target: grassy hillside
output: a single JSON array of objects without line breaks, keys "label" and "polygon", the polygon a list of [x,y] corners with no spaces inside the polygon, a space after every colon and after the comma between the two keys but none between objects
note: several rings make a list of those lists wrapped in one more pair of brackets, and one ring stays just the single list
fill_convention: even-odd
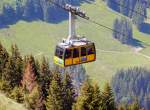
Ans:
[{"label": "grassy hillside", "polygon": [[[145,48],[139,53],[135,52],[132,48],[126,45],[122,45],[121,43],[116,40],[112,38],[112,32],[109,30],[100,27],[96,25],[82,19],[78,19],[76,29],[77,27],[78,34],[86,36],[88,38],[96,43],[97,53],[97,61],[93,63],[85,64],[84,65],[86,69],[89,76],[93,79],[95,79],[101,86],[106,81],[110,81],[111,78],[116,71],[121,68],[126,68],[132,66],[145,66],[149,67],[150,63],[149,61],[150,59],[148,55],[150,55],[150,35],[141,33],[134,27],[134,36]],[[9,51],[9,48],[12,43],[16,43],[19,47],[22,53],[25,54],[33,54],[37,57],[44,55],[50,58],[50,62],[53,62],[52,58],[53,56],[55,45],[65,37],[67,37],[68,33],[68,22],[67,20],[57,24],[51,24],[39,21],[29,22],[20,21],[14,25],[11,25],[7,28],[1,29],[0,32],[0,39],[1,41],[7,48]],[[119,17],[121,16],[117,13],[109,9],[104,2],[96,0],[95,4],[88,4],[86,3],[81,5],[81,8],[87,12],[88,16],[89,16],[94,20],[98,22],[107,26],[112,27],[113,22],[115,18]]]},{"label": "grassy hillside", "polygon": [[6,98],[3,94],[0,93],[0,110],[28,110],[24,108],[23,105],[19,104],[18,104],[10,99]]}]

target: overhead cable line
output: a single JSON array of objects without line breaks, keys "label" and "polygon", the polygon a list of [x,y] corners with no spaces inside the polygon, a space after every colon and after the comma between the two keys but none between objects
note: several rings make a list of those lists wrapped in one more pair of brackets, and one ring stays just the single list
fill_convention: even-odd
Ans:
[{"label": "overhead cable line", "polygon": [[[128,36],[126,34],[122,33],[117,30],[113,29],[110,27],[104,25],[93,20],[88,17],[83,17],[79,15],[81,18],[85,19],[90,22],[104,28],[112,31],[113,32],[120,34],[124,36]],[[68,11],[65,7],[66,6],[62,6],[58,4],[57,3],[50,0],[49,2],[50,2],[56,6],[65,10]]]}]

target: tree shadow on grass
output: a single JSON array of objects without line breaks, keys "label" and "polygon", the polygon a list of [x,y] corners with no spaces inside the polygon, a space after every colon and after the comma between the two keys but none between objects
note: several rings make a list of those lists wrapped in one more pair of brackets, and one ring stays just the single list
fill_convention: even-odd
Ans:
[{"label": "tree shadow on grass", "polygon": [[129,45],[133,47],[139,47],[144,48],[144,46],[143,46],[141,41],[138,40],[133,38],[133,39],[128,42],[127,45]]},{"label": "tree shadow on grass", "polygon": [[[14,18],[10,19],[13,21],[9,22],[5,22],[5,24],[0,18],[0,29],[5,28],[9,28],[9,25],[12,25],[16,23],[20,20],[23,20],[27,22],[31,22],[40,20],[46,22],[50,23],[57,24],[63,21],[68,19],[69,15],[67,11],[63,10],[63,9],[58,7],[54,5],[50,6],[49,5],[48,11],[47,20],[43,20],[45,19],[40,17],[38,18],[34,17],[36,16],[30,16],[29,18],[25,18],[22,16],[23,17],[18,19],[15,19],[15,17],[18,18],[17,17],[16,15]],[[79,6],[84,3],[92,4],[95,0],[71,0],[67,2],[67,3],[72,5],[75,6]],[[1,17],[3,18],[1,14],[0,17]],[[63,4],[61,5],[65,5],[65,3]],[[35,15],[37,16],[39,15]]]},{"label": "tree shadow on grass", "polygon": [[148,23],[142,23],[140,27],[140,32],[148,34],[150,34],[150,24]]}]

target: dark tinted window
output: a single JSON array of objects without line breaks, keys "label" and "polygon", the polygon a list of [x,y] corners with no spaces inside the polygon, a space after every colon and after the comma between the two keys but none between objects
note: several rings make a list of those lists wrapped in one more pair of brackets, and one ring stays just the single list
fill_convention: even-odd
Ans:
[{"label": "dark tinted window", "polygon": [[81,56],[86,56],[86,48],[85,47],[81,47]]},{"label": "dark tinted window", "polygon": [[65,58],[72,58],[72,50],[68,49],[66,49],[65,56]]},{"label": "dark tinted window", "polygon": [[88,55],[93,54],[95,54],[95,50],[93,46],[91,46],[87,48],[87,51]]},{"label": "dark tinted window", "polygon": [[55,56],[56,56],[62,59],[63,57],[63,49],[58,47],[56,47],[56,49]]},{"label": "dark tinted window", "polygon": [[76,47],[73,51],[73,58],[75,58],[79,57],[79,49],[77,48]]}]

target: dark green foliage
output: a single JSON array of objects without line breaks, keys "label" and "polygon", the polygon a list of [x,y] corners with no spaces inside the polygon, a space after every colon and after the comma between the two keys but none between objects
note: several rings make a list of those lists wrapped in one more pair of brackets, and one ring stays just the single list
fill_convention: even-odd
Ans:
[{"label": "dark green foliage", "polygon": [[14,87],[14,88],[10,94],[9,93],[9,97],[15,100],[19,103],[23,103],[24,101],[24,96],[23,91],[21,87],[16,87],[18,86]]},{"label": "dark green foliage", "polygon": [[[49,86],[51,82],[52,78],[52,74],[49,67],[48,60],[47,61],[45,57],[43,57],[42,62],[40,66],[40,76],[38,80],[39,82],[38,81],[40,88],[40,93],[42,102],[45,102],[43,101],[46,100],[47,96],[48,96],[48,92]],[[46,104],[42,103],[42,107],[41,105],[42,109],[45,109],[45,105]]]},{"label": "dark green foliage", "polygon": [[123,106],[121,104],[118,108],[118,110],[125,110],[127,109]]},{"label": "dark green foliage", "polygon": [[9,84],[4,80],[0,80],[0,89],[1,91],[6,93],[7,96],[9,92],[10,94],[11,89]]},{"label": "dark green foliage", "polygon": [[12,59],[10,57],[7,63],[6,62],[6,67],[5,68],[2,76],[2,80],[5,81],[6,84],[4,84],[8,86],[6,87],[9,91],[4,91],[6,92],[10,92],[11,89],[12,90],[16,85],[16,80],[18,80],[14,77],[16,77],[15,73],[16,75],[15,71],[16,72],[14,68],[15,66],[15,64],[14,64]]},{"label": "dark green foliage", "polygon": [[135,67],[134,68],[130,68],[126,70],[122,70],[118,71],[114,78],[112,80],[112,84],[113,90],[115,94],[115,101],[118,103],[128,104],[134,101],[134,99],[136,96],[139,101],[140,106],[146,108],[144,109],[149,110],[149,103],[150,103],[148,99],[149,99],[150,93],[150,71],[145,68]]},{"label": "dark green foliage", "polygon": [[133,20],[133,22],[138,28],[139,30],[142,23],[143,23],[145,18],[147,18],[147,6],[148,2],[145,0],[107,0],[107,5],[114,10],[115,10],[123,14],[124,15],[128,16],[129,17]]},{"label": "dark green foliage", "polygon": [[109,84],[107,82],[104,88],[103,95],[103,102],[105,106],[104,105],[105,108],[103,109],[108,110],[116,110],[116,108],[114,96],[111,88]]},{"label": "dark green foliage", "polygon": [[114,38],[119,40],[121,43],[126,44],[130,44],[133,40],[132,25],[127,19],[120,19],[122,20],[116,19],[114,22],[113,29],[118,31],[116,32],[117,31],[113,31],[113,36]]},{"label": "dark green foliage", "polygon": [[30,20],[34,19],[34,15],[35,15],[34,11],[34,7],[33,0],[26,0],[26,2],[24,10],[23,16],[26,20]]},{"label": "dark green foliage", "polygon": [[5,67],[5,65],[8,60],[9,55],[5,48],[3,47],[1,43],[0,44],[0,81],[2,78],[2,74]]},{"label": "dark green foliage", "polygon": [[42,0],[35,0],[33,1],[34,11],[34,16],[36,19],[40,19],[43,20],[43,18],[44,14],[43,16],[44,12],[43,14],[42,2],[45,2]]},{"label": "dark green foliage", "polygon": [[127,110],[146,110],[143,108],[141,108],[139,103],[137,99],[132,102],[132,103],[128,105]]},{"label": "dark green foliage", "polygon": [[53,78],[51,82],[50,87],[48,91],[48,95],[49,94],[47,97],[46,102],[46,109],[49,110],[64,110],[63,105],[63,103],[66,103],[63,101],[63,97],[62,84],[62,79],[60,74],[58,73],[54,73],[53,76]]},{"label": "dark green foliage", "polygon": [[12,59],[12,63],[15,65],[14,68],[15,74],[13,75],[15,75],[14,79],[16,84],[14,84],[19,86],[22,79],[23,73],[23,62],[22,57],[17,46],[16,45],[12,45],[11,50],[11,54],[10,58]]},{"label": "dark green foliage", "polygon": [[75,97],[76,93],[75,94],[75,89],[72,83],[72,80],[69,74],[65,74],[64,76],[63,83],[63,96],[64,104],[63,105],[65,110],[71,110],[72,108],[72,106],[75,101]]},{"label": "dark green foliage", "polygon": [[[15,22],[16,18],[15,10],[14,9],[11,5],[7,4],[3,5],[3,13],[2,11],[3,15],[3,23],[6,24],[11,24]],[[12,20],[12,18],[13,18],[13,19]]]},{"label": "dark green foliage", "polygon": [[2,78],[3,81],[6,81],[4,82],[8,84],[5,84],[9,86],[5,88],[10,88],[7,90],[11,89],[10,90],[14,88],[15,86],[19,86],[22,79],[23,68],[23,64],[22,59],[18,50],[17,46],[15,45],[13,45],[11,49],[11,53],[10,58],[9,56],[7,63],[6,61],[5,67],[3,71]]},{"label": "dark green foliage", "polygon": [[6,84],[4,84],[9,86],[7,88],[10,90],[14,88],[15,86],[19,86],[21,82],[22,78],[23,70],[23,64],[21,56],[19,51],[18,50],[17,46],[16,45],[12,45],[11,52],[10,58],[9,56],[7,63],[6,61],[6,63],[2,76],[2,80],[5,81]]},{"label": "dark green foliage", "polygon": [[73,106],[73,110],[101,110],[99,109],[103,107],[102,100],[102,96],[101,98],[99,87],[96,85],[92,86],[94,85],[91,85],[89,81],[85,81],[81,87],[80,95],[77,97],[77,101],[76,102]]},{"label": "dark green foliage", "polygon": [[30,110],[39,110],[39,109],[41,106],[41,101],[40,96],[39,89],[38,85],[35,85],[35,86],[29,94],[25,94],[25,106]]},{"label": "dark green foliage", "polygon": [[[138,12],[138,13],[135,12],[133,12],[133,22],[138,28],[139,30],[140,28],[140,27],[146,17],[146,10],[145,5],[142,4],[142,1],[137,1],[135,6],[135,10]],[[141,14],[137,14],[139,13],[140,13]]]},{"label": "dark green foliage", "polygon": [[16,0],[16,18],[17,20],[22,19],[24,11],[23,2],[22,4],[21,0]]}]

